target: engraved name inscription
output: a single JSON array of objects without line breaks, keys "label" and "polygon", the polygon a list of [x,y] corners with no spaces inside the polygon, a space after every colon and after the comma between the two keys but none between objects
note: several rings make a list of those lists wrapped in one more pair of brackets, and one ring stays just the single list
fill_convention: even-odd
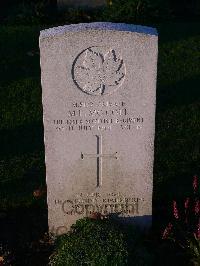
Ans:
[{"label": "engraved name inscription", "polygon": [[141,115],[135,114],[128,109],[125,102],[96,102],[98,103],[90,102],[74,102],[68,107],[71,108],[67,110],[65,116],[61,119],[56,119],[52,121],[56,129],[60,131],[61,130],[76,131],[74,130],[83,131],[89,131],[94,130],[103,131],[107,130],[108,131],[112,130],[113,127],[117,127],[119,130],[123,130],[142,129],[143,125],[144,119]]}]

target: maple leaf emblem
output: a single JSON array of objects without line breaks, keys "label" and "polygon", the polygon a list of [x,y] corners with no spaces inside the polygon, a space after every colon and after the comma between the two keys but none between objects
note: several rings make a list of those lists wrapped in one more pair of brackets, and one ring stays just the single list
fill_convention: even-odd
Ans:
[{"label": "maple leaf emblem", "polygon": [[89,94],[94,95],[101,95],[105,94],[110,93],[121,85],[124,79],[125,75],[125,66],[122,58],[117,55],[114,49],[109,49],[106,53],[99,52],[92,47],[84,51],[84,55],[82,59],[78,63],[75,67],[74,71],[74,75],[75,81],[81,90]]}]

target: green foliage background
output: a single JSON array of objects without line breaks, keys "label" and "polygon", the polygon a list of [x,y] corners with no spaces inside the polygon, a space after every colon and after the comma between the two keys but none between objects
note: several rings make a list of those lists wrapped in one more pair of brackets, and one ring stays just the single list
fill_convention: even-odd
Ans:
[{"label": "green foliage background", "polygon": [[111,223],[110,222],[92,221],[88,219],[84,219],[77,222],[72,228],[72,232],[59,238],[58,239],[56,244],[57,248],[56,253],[52,255],[50,265],[62,266],[67,265],[73,266],[77,265],[101,265],[120,266],[127,265],[127,249],[123,235],[118,228]]},{"label": "green foliage background", "polygon": [[110,266],[115,266],[138,265],[136,266],[152,265],[155,260],[155,251],[148,241],[145,240],[145,235],[137,228],[130,226],[124,226],[119,224],[113,219],[96,220],[85,218],[77,221],[71,230],[68,234],[58,237],[55,244],[55,251],[50,258],[50,266],[64,266],[87,265]]}]

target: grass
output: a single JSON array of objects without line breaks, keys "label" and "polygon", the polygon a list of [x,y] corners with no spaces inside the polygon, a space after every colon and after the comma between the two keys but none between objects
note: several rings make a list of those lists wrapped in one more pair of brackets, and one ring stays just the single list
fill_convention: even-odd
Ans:
[{"label": "grass", "polygon": [[39,184],[44,183],[44,158],[42,117],[41,94],[39,61],[38,40],[39,29],[30,27],[0,27],[0,34],[1,41],[0,48],[0,74],[1,78],[0,83],[1,113],[0,137],[1,141],[0,158],[0,209],[6,209],[19,206],[32,204],[33,200],[32,192]]},{"label": "grass", "polygon": [[[44,215],[42,225],[47,224],[46,209],[46,198],[38,200],[33,195],[34,190],[45,185],[45,170],[43,136],[42,112],[39,57],[38,41],[40,26],[0,26],[0,97],[1,101],[0,126],[0,213],[11,213],[10,220],[18,216],[30,226],[35,218],[31,217],[27,220],[26,213],[36,208],[43,210]],[[159,51],[158,74],[156,129],[154,178],[154,207],[169,202],[175,197],[180,199],[190,193],[190,185],[193,174],[200,174],[200,92],[199,88],[200,80],[200,36],[199,31],[200,23],[167,23],[169,24],[156,25],[159,31]],[[38,216],[37,225],[41,222]],[[42,231],[47,230],[44,225]],[[36,211],[32,213],[37,216]]]},{"label": "grass", "polygon": [[[171,198],[175,196],[181,197],[190,192],[187,186],[191,183],[192,175],[200,172],[200,167],[199,163],[200,155],[200,95],[199,87],[200,81],[200,52],[198,48],[200,41],[200,36],[197,29],[199,25],[195,24],[177,24],[171,25],[172,29],[163,27],[164,32],[162,35],[162,27],[160,28],[161,34],[159,49],[158,74],[157,105],[156,139],[155,143],[156,147],[155,162],[155,184],[158,188],[155,187],[155,195]],[[186,27],[182,39],[180,32],[183,32],[184,25]],[[191,37],[189,32],[191,26]],[[169,35],[169,39],[167,42],[167,35]],[[194,31],[196,27],[196,36]]]}]

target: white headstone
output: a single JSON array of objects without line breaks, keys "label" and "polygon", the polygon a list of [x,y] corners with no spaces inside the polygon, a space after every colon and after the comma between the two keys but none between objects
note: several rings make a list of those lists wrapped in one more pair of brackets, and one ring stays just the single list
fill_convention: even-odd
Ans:
[{"label": "white headstone", "polygon": [[91,23],[58,27],[42,31],[40,37],[43,105],[45,144],[46,168],[48,195],[49,228],[52,233],[60,234],[68,230],[76,220],[95,212],[105,214],[115,213],[124,221],[133,222],[144,227],[151,226],[152,206],[152,193],[155,121],[157,55],[157,31],[152,28],[132,25],[108,23]]}]

